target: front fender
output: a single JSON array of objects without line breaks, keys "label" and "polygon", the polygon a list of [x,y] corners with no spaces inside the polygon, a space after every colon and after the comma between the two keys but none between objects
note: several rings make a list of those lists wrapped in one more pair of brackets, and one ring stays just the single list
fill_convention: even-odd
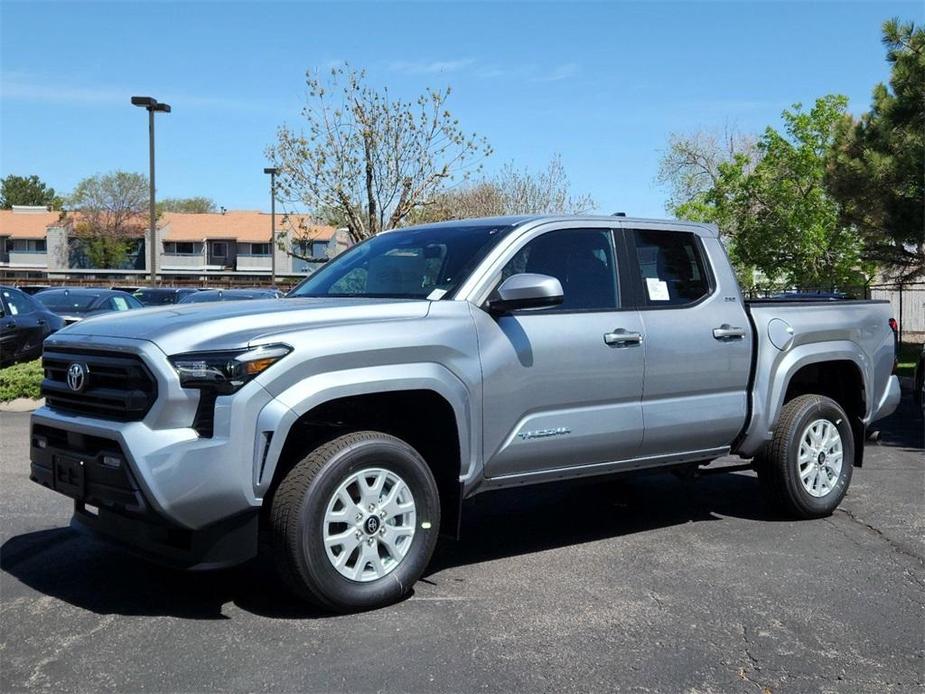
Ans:
[{"label": "front fender", "polygon": [[345,397],[411,390],[431,390],[442,396],[452,407],[459,436],[461,463],[461,481],[468,486],[477,478],[479,470],[475,443],[480,435],[479,418],[472,415],[472,399],[466,385],[446,367],[436,363],[416,363],[373,366],[319,373],[294,384],[277,395],[274,403],[264,408],[258,420],[257,446],[267,449],[265,455],[255,455],[255,492],[260,498],[267,492],[290,430],[299,418],[324,403]]}]

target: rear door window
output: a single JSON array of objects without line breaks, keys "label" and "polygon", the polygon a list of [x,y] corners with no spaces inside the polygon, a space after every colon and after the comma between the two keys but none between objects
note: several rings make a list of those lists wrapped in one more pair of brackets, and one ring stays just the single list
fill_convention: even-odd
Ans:
[{"label": "rear door window", "polygon": [[690,305],[697,302],[710,294],[711,286],[700,244],[695,234],[687,232],[636,230],[630,233],[634,243],[642,285],[641,292],[644,304],[649,307]]}]

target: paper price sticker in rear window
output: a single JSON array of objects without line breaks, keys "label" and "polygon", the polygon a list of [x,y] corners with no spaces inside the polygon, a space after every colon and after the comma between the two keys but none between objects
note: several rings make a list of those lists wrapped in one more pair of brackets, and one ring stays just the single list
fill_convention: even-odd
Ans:
[{"label": "paper price sticker in rear window", "polygon": [[667,283],[657,278],[647,277],[646,280],[646,285],[648,296],[651,301],[669,301],[670,299]]}]

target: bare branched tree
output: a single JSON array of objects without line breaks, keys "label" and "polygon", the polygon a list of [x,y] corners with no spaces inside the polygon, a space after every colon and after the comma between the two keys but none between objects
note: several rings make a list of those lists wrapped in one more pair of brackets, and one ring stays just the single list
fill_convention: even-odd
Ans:
[{"label": "bare branched tree", "polygon": [[284,125],[278,129],[276,144],[268,149],[268,156],[280,170],[277,182],[281,198],[312,211],[325,210],[326,214],[341,220],[355,242],[385,230],[399,226],[414,212],[433,203],[438,193],[453,181],[465,180],[492,151],[485,138],[464,132],[445,106],[451,90],[427,90],[412,102],[393,98],[387,89],[377,90],[367,85],[365,72],[345,67],[334,67],[326,79],[307,73],[308,102],[302,113],[307,128],[301,132]]},{"label": "bare branched tree", "polygon": [[517,169],[509,162],[497,175],[447,191],[440,195],[433,205],[424,211],[421,221],[522,214],[581,214],[594,208],[595,203],[589,195],[574,195],[560,155],[555,155],[544,169],[535,173],[525,169]]},{"label": "bare branched tree", "polygon": [[661,159],[657,179],[658,183],[668,188],[669,196],[665,208],[672,213],[716,186],[721,165],[733,161],[737,155],[747,154],[752,162],[758,160],[755,155],[757,140],[754,136],[739,132],[727,126],[720,131],[698,131],[688,134],[670,133],[668,146]]}]

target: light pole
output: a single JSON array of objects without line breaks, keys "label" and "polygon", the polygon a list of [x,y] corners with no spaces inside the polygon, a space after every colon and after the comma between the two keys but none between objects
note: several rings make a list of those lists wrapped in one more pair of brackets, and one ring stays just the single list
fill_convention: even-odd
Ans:
[{"label": "light pole", "polygon": [[276,166],[264,168],[264,173],[270,175],[271,209],[271,232],[270,236],[271,276],[271,286],[275,287],[276,283],[276,260],[275,253],[276,249],[275,240],[275,178],[279,170]]},{"label": "light pole", "polygon": [[156,286],[157,280],[156,213],[155,204],[155,160],[154,137],[154,116],[155,112],[171,113],[171,108],[169,104],[159,102],[150,96],[132,96],[131,101],[132,105],[144,108],[149,112],[149,165],[150,169],[149,176],[149,245],[150,279],[152,286]]}]

